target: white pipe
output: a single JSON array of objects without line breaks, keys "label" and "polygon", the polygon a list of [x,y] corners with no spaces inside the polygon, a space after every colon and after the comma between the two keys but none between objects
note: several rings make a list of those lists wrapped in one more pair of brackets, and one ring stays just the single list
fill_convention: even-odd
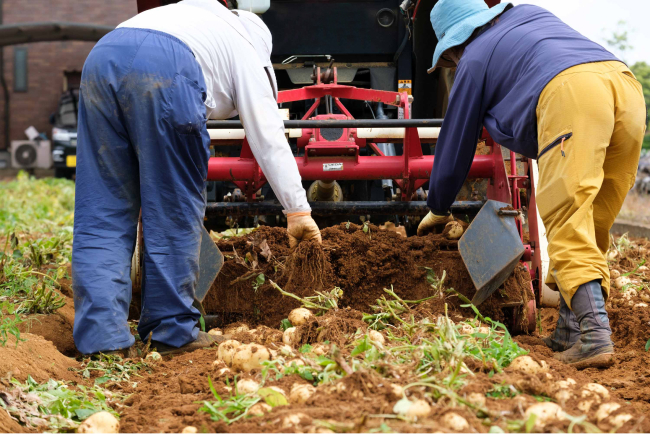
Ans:
[{"label": "white pipe", "polygon": [[[207,129],[211,140],[243,140],[245,137],[245,133],[244,129]],[[302,137],[302,129],[298,128],[293,129],[288,129],[290,139],[291,138],[298,138]]]},{"label": "white pipe", "polygon": [[[403,139],[405,135],[405,128],[357,128],[357,137],[367,139]],[[440,127],[418,127],[418,132],[420,139],[437,139],[440,131]]]}]

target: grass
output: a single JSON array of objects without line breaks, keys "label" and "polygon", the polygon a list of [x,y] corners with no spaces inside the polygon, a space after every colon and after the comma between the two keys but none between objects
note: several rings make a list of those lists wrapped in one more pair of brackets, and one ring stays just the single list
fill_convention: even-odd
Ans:
[{"label": "grass", "polygon": [[36,381],[30,376],[24,384],[15,379],[11,381],[13,388],[5,392],[0,404],[10,415],[41,431],[58,432],[67,432],[74,431],[81,422],[93,414],[100,411],[108,411],[118,418],[118,415],[110,405],[116,400],[122,400],[124,396],[110,392],[96,386],[89,388],[80,385],[73,389],[63,382],[51,380],[41,384]]},{"label": "grass", "polygon": [[5,301],[0,304],[0,314],[1,318],[0,325],[0,345],[5,348],[11,334],[15,337],[16,348],[20,342],[27,341],[20,337],[20,331],[18,327],[24,320],[15,314],[15,304]]},{"label": "grass", "polygon": [[96,360],[86,359],[82,364],[81,369],[75,369],[75,371],[80,372],[84,378],[91,378],[93,373],[97,373],[101,376],[96,377],[94,381],[95,385],[99,385],[110,382],[118,383],[131,381],[132,377],[140,377],[139,371],[145,370],[150,373],[152,372],[148,363],[141,360],[131,359],[124,359],[117,355],[112,355],[100,354]]},{"label": "grass", "polygon": [[208,377],[209,386],[215,400],[213,401],[203,401],[203,405],[198,412],[204,412],[210,415],[211,419],[215,421],[222,421],[230,424],[235,422],[246,416],[249,409],[263,399],[259,396],[241,395],[235,395],[225,399],[220,396],[216,391],[210,377]]},{"label": "grass", "polygon": [[303,307],[310,309],[315,310],[315,315],[321,315],[332,309],[337,311],[338,307],[338,302],[343,295],[343,291],[338,287],[333,288],[329,293],[316,291],[316,295],[302,298],[290,292],[284,290],[278,285],[276,283],[269,279],[271,286],[280,292],[283,296],[287,296],[295,299],[301,302]]}]

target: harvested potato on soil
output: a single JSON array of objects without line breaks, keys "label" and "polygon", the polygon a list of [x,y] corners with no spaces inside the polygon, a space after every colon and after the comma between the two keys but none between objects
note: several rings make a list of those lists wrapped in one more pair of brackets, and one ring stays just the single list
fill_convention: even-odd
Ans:
[{"label": "harvested potato on soil", "polygon": [[527,355],[517,357],[513,360],[509,367],[514,370],[534,375],[538,373],[543,372],[545,369],[531,357]]},{"label": "harvested potato on soil", "polygon": [[248,410],[248,414],[252,416],[262,416],[272,410],[271,406],[263,402],[258,402],[258,403],[254,405]]},{"label": "harvested potato on soil", "polygon": [[294,346],[298,344],[300,340],[300,336],[298,331],[296,327],[292,327],[288,328],[284,331],[282,339],[283,343],[290,346]]},{"label": "harvested potato on soil", "polygon": [[469,424],[465,418],[455,413],[451,412],[445,414],[441,419],[442,424],[449,429],[460,432],[468,432],[469,428]]},{"label": "harvested potato on soil", "polygon": [[210,335],[217,336],[221,336],[223,335],[223,331],[221,329],[215,328],[208,331],[209,336]]},{"label": "harvested potato on soil", "polygon": [[181,432],[183,434],[194,434],[198,432],[198,430],[196,427],[192,426],[185,426]]},{"label": "harvested potato on soil", "polygon": [[610,394],[608,390],[603,386],[599,384],[595,383],[589,383],[582,387],[581,396],[586,397],[596,394],[597,395],[604,399],[609,399]]},{"label": "harvested potato on soil", "polygon": [[236,349],[243,345],[239,341],[233,340],[227,340],[222,343],[218,346],[217,353],[217,358],[225,362],[229,367],[232,363],[232,360]]},{"label": "harvested potato on soil", "polygon": [[291,311],[288,317],[289,320],[294,327],[297,327],[305,324],[314,317],[311,311],[305,308],[298,308]]},{"label": "harvested potato on soil", "polygon": [[443,234],[446,238],[450,240],[454,240],[458,239],[462,236],[464,231],[462,226],[459,222],[455,221],[450,221],[452,222],[447,223],[444,230],[443,229]]},{"label": "harvested potato on soil", "polygon": [[262,366],[262,362],[270,360],[270,353],[266,347],[256,344],[249,344],[247,345],[243,345],[235,349],[232,359],[232,368],[238,371],[248,372],[254,369],[260,369]]},{"label": "harvested potato on soil", "polygon": [[626,276],[621,276],[615,279],[615,285],[616,289],[621,289],[625,286],[630,284],[631,282],[631,280]]},{"label": "harvested potato on soil", "polygon": [[251,379],[244,379],[236,382],[236,387],[238,394],[242,395],[249,394],[255,394],[260,387],[259,383]]},{"label": "harvested potato on soil", "polygon": [[241,323],[234,323],[236,324],[232,324],[225,328],[224,333],[224,334],[229,335],[233,335],[239,333],[251,331],[248,325]]},{"label": "harvested potato on soil", "polygon": [[610,271],[610,279],[615,280],[621,276],[621,274],[619,270],[613,269],[611,270]]},{"label": "harvested potato on soil", "polygon": [[162,357],[159,352],[153,351],[147,354],[145,358],[147,360],[158,361],[162,359]]},{"label": "harvested potato on soil", "polygon": [[565,419],[564,412],[560,406],[551,402],[541,402],[543,403],[538,403],[531,406],[525,411],[524,420],[528,420],[532,414],[536,414],[535,429],[538,430],[542,430],[546,424]]},{"label": "harvested potato on soil", "polygon": [[596,419],[599,423],[606,419],[613,413],[618,410],[622,406],[620,404],[613,402],[609,402],[607,403],[601,404],[595,414]]},{"label": "harvested potato on soil", "polygon": [[368,333],[368,337],[373,341],[383,345],[385,343],[385,339],[383,335],[379,332],[375,330],[369,330]]},{"label": "harvested potato on soil", "polygon": [[119,421],[110,413],[105,411],[101,411],[93,414],[82,422],[77,429],[77,433],[106,433],[111,434],[119,432]]},{"label": "harvested potato on soil", "polygon": [[290,402],[300,404],[304,403],[316,392],[316,388],[308,384],[294,384],[291,389],[289,397]]}]

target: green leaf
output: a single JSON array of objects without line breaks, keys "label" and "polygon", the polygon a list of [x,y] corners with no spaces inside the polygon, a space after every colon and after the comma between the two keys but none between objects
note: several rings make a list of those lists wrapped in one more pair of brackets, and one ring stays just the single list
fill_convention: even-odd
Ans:
[{"label": "green leaf", "polygon": [[104,377],[100,377],[96,379],[95,380],[95,385],[100,385],[105,383],[109,381],[110,381],[111,378],[106,376],[102,376]]},{"label": "green leaf", "polygon": [[74,411],[78,419],[81,421],[85,420],[93,414],[94,414],[101,410],[92,408],[93,409],[82,408],[78,408],[80,409],[75,409]]},{"label": "green leaf", "polygon": [[264,274],[260,273],[261,274],[258,274],[255,280],[256,286],[258,287],[264,284],[266,279]]},{"label": "green leaf", "polygon": [[199,321],[202,333],[203,332],[205,332],[205,320],[203,316],[201,315],[199,319]]},{"label": "green leaf", "polygon": [[645,351],[649,351],[650,349],[650,339],[649,339],[646,344],[645,347]]},{"label": "green leaf", "polygon": [[272,407],[282,406],[289,404],[285,396],[279,392],[274,390],[270,388],[262,388],[258,390],[257,394],[264,399],[267,404]]},{"label": "green leaf", "polygon": [[527,421],[525,423],[525,429],[526,433],[531,433],[534,427],[537,417],[537,415],[533,413],[534,414],[531,414]]},{"label": "green leaf", "polygon": [[311,352],[313,347],[312,346],[308,344],[304,344],[300,349],[300,353],[307,353]]},{"label": "green leaf", "polygon": [[489,433],[495,433],[493,434],[501,433],[505,433],[505,431],[500,427],[495,425],[490,427]]},{"label": "green leaf", "polygon": [[281,322],[280,328],[282,331],[286,331],[289,328],[293,327],[293,326],[289,320],[285,318]]},{"label": "green leaf", "polygon": [[369,341],[369,340],[367,336],[361,341],[361,343],[352,350],[351,355],[353,357],[366,351],[372,348],[372,344]]}]

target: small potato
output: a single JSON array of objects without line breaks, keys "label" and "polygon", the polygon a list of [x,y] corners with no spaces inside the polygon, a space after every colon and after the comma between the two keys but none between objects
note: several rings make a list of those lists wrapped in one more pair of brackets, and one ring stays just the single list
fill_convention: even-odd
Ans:
[{"label": "small potato", "polygon": [[106,433],[111,434],[119,432],[119,421],[110,413],[105,411],[101,411],[93,414],[82,422],[77,429],[77,433]]},{"label": "small potato", "polygon": [[584,413],[588,413],[592,407],[600,401],[600,399],[596,397],[596,399],[587,399],[582,401],[578,403],[578,409]]},{"label": "small potato", "polygon": [[271,406],[263,402],[258,402],[258,403],[254,405],[248,410],[248,414],[256,417],[258,416],[262,416],[272,410]]},{"label": "small potato", "polygon": [[216,374],[216,378],[224,376],[229,376],[231,375],[231,371],[229,368],[225,367],[218,369]]},{"label": "small potato", "polygon": [[298,308],[292,310],[289,315],[288,318],[291,323],[294,327],[300,326],[305,324],[313,318],[314,316],[311,311],[305,308]]},{"label": "small potato", "polygon": [[147,360],[158,361],[162,359],[162,357],[159,352],[152,351],[146,355],[145,360]]},{"label": "small potato", "polygon": [[620,404],[613,402],[608,402],[601,405],[598,409],[595,414],[596,418],[599,423],[607,418],[613,413],[618,410],[622,406]]},{"label": "small potato", "polygon": [[427,416],[431,413],[431,408],[429,404],[424,400],[418,399],[413,402],[407,411],[405,415],[408,418],[412,419],[423,418]]},{"label": "small potato", "polygon": [[621,274],[619,270],[613,269],[611,270],[610,271],[610,278],[613,280],[615,280],[621,276]]},{"label": "small potato", "polygon": [[250,328],[245,324],[232,324],[228,326],[224,329],[224,334],[231,335],[238,334],[236,333],[246,332],[250,331]]},{"label": "small potato", "polygon": [[620,255],[617,249],[612,249],[607,252],[607,261],[611,262],[616,261],[616,260]]},{"label": "small potato", "polygon": [[645,265],[638,267],[637,271],[641,272],[645,272],[649,270],[650,269],[646,266]]},{"label": "small potato", "polygon": [[232,363],[232,359],[234,355],[236,349],[243,345],[239,341],[233,340],[227,340],[222,343],[218,346],[217,353],[217,359],[224,361],[229,367]]},{"label": "small potato", "polygon": [[294,346],[298,344],[300,340],[300,336],[298,332],[297,331],[296,327],[290,327],[284,331],[282,340],[284,344],[291,346]]},{"label": "small potato", "polygon": [[542,366],[535,361],[532,357],[525,355],[517,357],[513,360],[509,367],[515,370],[526,373],[534,375],[538,373],[543,371]]},{"label": "small potato", "polygon": [[214,336],[221,336],[223,335],[223,331],[221,329],[215,328],[208,331],[208,334]]},{"label": "small potato", "polygon": [[609,423],[614,426],[621,426],[633,419],[633,415],[622,413],[624,414],[619,414],[608,420]]},{"label": "small potato", "polygon": [[293,428],[300,424],[302,420],[310,419],[306,414],[302,413],[293,413],[283,417],[281,422],[282,428]]},{"label": "small potato", "polygon": [[637,303],[632,307],[637,308],[647,308],[648,306],[648,304],[641,302],[639,303]]},{"label": "small potato", "polygon": [[551,402],[541,402],[543,403],[538,403],[531,406],[525,411],[524,420],[528,420],[533,413],[537,416],[535,423],[535,430],[541,431],[545,425],[556,420],[561,420],[565,419],[564,413],[559,405]]},{"label": "small potato", "polygon": [[485,395],[481,393],[475,392],[471,393],[467,396],[467,401],[474,405],[481,407],[485,407],[487,403],[487,399]]},{"label": "small potato", "polygon": [[448,428],[455,431],[462,432],[469,432],[469,424],[465,418],[455,413],[451,412],[444,415],[441,419],[441,423]]},{"label": "small potato", "polygon": [[603,386],[599,384],[595,383],[587,383],[582,389],[581,395],[584,397],[592,396],[590,395],[595,394],[604,399],[608,399],[610,395],[608,390]]},{"label": "small potato", "polygon": [[316,392],[316,388],[308,384],[294,384],[291,389],[289,397],[290,402],[298,404],[303,404],[308,401],[311,396]]},{"label": "small potato", "polygon": [[286,397],[286,392],[281,388],[277,386],[270,386],[269,389],[273,390],[281,394]]},{"label": "small potato", "polygon": [[181,432],[183,434],[194,434],[198,432],[198,430],[196,427],[192,426],[185,426]]},{"label": "small potato", "polygon": [[312,348],[311,352],[315,355],[319,356],[324,355],[329,353],[330,349],[329,345],[324,344],[320,343],[316,343]]},{"label": "small potato", "polygon": [[447,239],[454,240],[458,239],[462,236],[464,231],[462,226],[459,222],[455,221],[451,221],[445,225],[445,229],[443,232]]},{"label": "small potato", "polygon": [[625,286],[630,284],[632,282],[631,281],[628,277],[624,276],[621,276],[616,279],[615,280],[615,285],[616,289],[621,289]]},{"label": "small potato", "polygon": [[251,379],[244,379],[236,382],[236,388],[239,395],[255,394],[260,387],[259,383]]},{"label": "small potato", "polygon": [[464,323],[462,323],[460,329],[459,328],[459,333],[462,335],[469,335],[474,333],[474,328],[468,324]]},{"label": "small potato", "polygon": [[570,390],[566,389],[561,389],[552,396],[562,405],[574,397],[574,395]]},{"label": "small potato", "polygon": [[270,360],[270,353],[266,347],[256,344],[249,344],[247,345],[243,345],[236,349],[232,359],[232,368],[239,371],[249,372],[254,369],[260,369],[262,366],[262,362]]},{"label": "small potato", "polygon": [[382,345],[385,343],[385,339],[383,335],[379,332],[375,330],[369,330],[367,334],[370,339],[371,340],[378,343]]}]

